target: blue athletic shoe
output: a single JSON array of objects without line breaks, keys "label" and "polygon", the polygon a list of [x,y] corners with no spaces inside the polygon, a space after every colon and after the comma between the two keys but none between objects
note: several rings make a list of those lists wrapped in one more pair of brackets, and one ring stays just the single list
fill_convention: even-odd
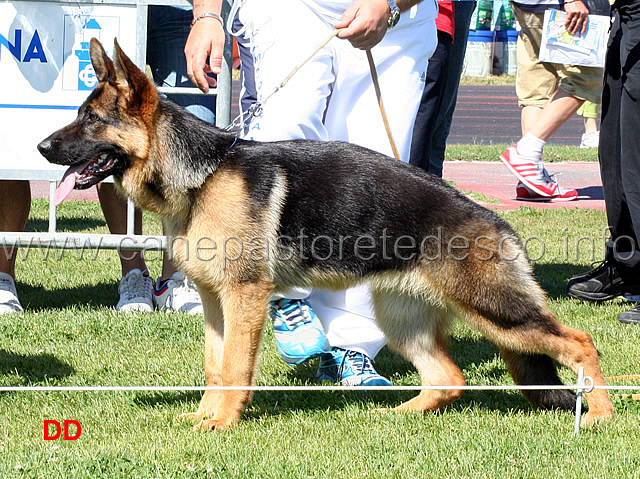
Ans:
[{"label": "blue athletic shoe", "polygon": [[276,342],[276,348],[282,359],[289,365],[297,365],[307,360],[318,356],[330,348],[320,321],[310,307],[307,300],[282,299],[271,303],[271,314]]},{"label": "blue athletic shoe", "polygon": [[317,381],[329,381],[335,383],[339,382],[345,386],[391,386],[392,384],[388,379],[378,374],[374,368],[371,359],[364,354],[355,351],[338,348],[334,348],[328,353],[324,353],[320,355],[320,362],[316,377]]}]

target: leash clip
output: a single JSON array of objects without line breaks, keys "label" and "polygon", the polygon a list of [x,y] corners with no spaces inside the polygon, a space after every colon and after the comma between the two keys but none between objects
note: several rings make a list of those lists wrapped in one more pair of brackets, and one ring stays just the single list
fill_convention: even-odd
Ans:
[{"label": "leash clip", "polygon": [[237,127],[236,134],[233,143],[226,149],[227,153],[236,143],[244,129],[254,117],[258,116],[262,111],[263,106],[263,102],[257,101],[250,106],[246,111],[239,114],[224,130],[226,131],[230,131]]},{"label": "leash clip", "polygon": [[262,111],[263,106],[263,102],[258,101],[254,103],[245,111],[240,113],[229,125],[224,128],[225,131],[230,131],[240,126],[238,133],[239,134],[242,129],[255,117],[259,115]]}]

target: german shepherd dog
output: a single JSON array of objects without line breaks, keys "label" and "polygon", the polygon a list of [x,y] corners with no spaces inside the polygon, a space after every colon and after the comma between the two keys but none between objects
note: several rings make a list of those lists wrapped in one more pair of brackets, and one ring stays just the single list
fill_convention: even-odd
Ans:
[{"label": "german shepherd dog", "polygon": [[[465,385],[465,380],[447,350],[447,329],[455,315],[463,319],[497,345],[517,385],[561,385],[554,360],[576,372],[581,365],[597,386],[605,383],[591,335],[559,323],[546,304],[546,295],[535,280],[523,246],[515,231],[500,217],[465,197],[440,179],[378,153],[346,143],[299,140],[260,143],[242,140],[196,118],[158,94],[154,85],[115,44],[113,62],[94,38],[89,52],[99,83],[79,109],[77,119],[40,143],[37,148],[52,163],[71,166],[62,184],[84,190],[112,174],[120,191],[140,207],[159,214],[172,241],[174,260],[199,288],[205,311],[205,372],[208,386],[249,386],[254,384],[258,352],[272,292],[295,286],[312,286],[339,290],[366,282],[370,287],[377,322],[386,335],[388,344],[416,366],[424,385]],[[203,429],[224,429],[237,424],[252,392],[235,390],[206,390],[196,413],[184,415]],[[461,396],[461,390],[423,390],[419,395],[396,407],[396,411],[430,411],[442,408]],[[567,390],[522,390],[525,397],[538,407],[572,410],[576,396]],[[582,420],[587,426],[614,416],[606,390],[595,389],[586,395],[589,411]]]}]

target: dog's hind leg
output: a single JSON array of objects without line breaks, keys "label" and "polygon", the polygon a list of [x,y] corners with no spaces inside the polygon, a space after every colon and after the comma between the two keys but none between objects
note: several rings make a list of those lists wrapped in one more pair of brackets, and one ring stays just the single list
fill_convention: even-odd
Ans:
[{"label": "dog's hind leg", "polygon": [[[223,385],[221,373],[223,354],[224,323],[222,309],[218,296],[214,293],[209,291],[203,286],[199,284],[198,289],[203,305],[205,321],[204,366],[207,386],[212,387]],[[198,410],[194,413],[186,413],[181,415],[182,418],[193,421],[199,421],[207,417],[214,417],[221,395],[221,391],[207,390],[201,399]]]},{"label": "dog's hind leg", "polygon": [[[499,347],[517,384],[531,384],[552,385],[560,383],[552,359],[569,368],[577,374],[580,366],[584,366],[586,375],[592,377],[596,386],[605,385],[596,349],[589,334],[561,324],[546,305],[546,296],[531,274],[531,269],[522,252],[518,259],[493,263],[477,264],[447,277],[465,278],[448,287],[452,299],[457,303],[465,317]],[[585,424],[590,425],[613,416],[613,407],[605,390],[597,389],[584,395],[590,408],[583,420]],[[568,391],[527,391],[525,396],[535,404],[544,407],[569,409],[574,396]]]},{"label": "dog's hind leg", "polygon": [[[523,328],[514,328],[508,332],[502,331],[497,337],[490,333],[486,334],[500,349],[511,373],[517,384],[533,384],[550,385],[561,384],[556,372],[552,359],[569,368],[576,374],[582,365],[585,369],[585,375],[591,377],[595,385],[605,385],[596,349],[589,334],[566,326],[558,322],[550,311],[546,310],[544,323],[539,316],[535,324],[529,324]],[[575,409],[575,395],[567,390],[523,391],[523,395],[535,405],[546,408]],[[583,418],[584,425],[591,425],[613,417],[613,408],[606,390],[596,389],[584,395],[590,410]]]},{"label": "dog's hind leg", "polygon": [[[548,356],[540,354],[521,353],[501,347],[500,351],[511,375],[514,379],[515,383],[519,385],[559,385],[563,384],[558,376],[556,367],[552,359]],[[568,390],[521,390],[523,396],[536,406],[543,409],[560,409],[569,411],[575,409],[576,395]]]},{"label": "dog's hind leg", "polygon": [[[448,351],[446,331],[451,315],[447,309],[432,305],[419,298],[391,293],[384,293],[373,291],[373,302],[377,321],[380,327],[384,331],[390,346],[401,354],[416,367],[421,378],[422,384],[426,386],[440,386],[445,385],[462,386],[466,384],[462,373],[452,360]],[[422,390],[419,395],[395,408],[397,412],[413,411],[422,412],[437,410],[443,408],[460,397],[463,390],[430,390]]]},{"label": "dog's hind leg", "polygon": [[[589,334],[583,331],[577,330],[564,325],[557,321],[549,311],[549,324],[553,324],[557,327],[558,333],[548,333],[529,339],[537,343],[539,352],[552,358],[569,368],[576,374],[582,365],[586,375],[591,377],[595,385],[604,386],[605,382],[600,365],[597,351]],[[603,420],[612,418],[614,410],[606,390],[596,389],[584,395],[590,410],[582,419],[583,424],[590,426]],[[539,398],[549,399],[552,395],[548,392],[540,392]],[[563,403],[555,402],[554,407],[563,407]],[[569,395],[573,400],[573,393]]]},{"label": "dog's hind leg", "polygon": [[[253,386],[257,367],[259,349],[264,325],[267,313],[267,308],[272,288],[270,284],[254,283],[228,285],[223,292],[221,304],[224,317],[224,335],[222,357],[219,364],[219,351],[210,351],[210,356],[204,361],[213,360],[210,366],[211,378],[207,375],[207,380],[225,386]],[[220,392],[217,400],[203,397],[203,401],[212,401],[201,405],[200,409],[208,411],[212,406],[215,410],[212,418],[203,420],[196,428],[222,430],[237,424],[244,409],[252,397],[252,392],[247,390],[225,390]]]}]

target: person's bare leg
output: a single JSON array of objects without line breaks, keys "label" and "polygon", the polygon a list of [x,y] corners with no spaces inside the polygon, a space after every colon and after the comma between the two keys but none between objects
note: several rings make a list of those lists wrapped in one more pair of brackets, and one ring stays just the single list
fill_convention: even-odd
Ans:
[{"label": "person's bare leg", "polygon": [[[6,180],[0,182],[0,212],[0,231],[20,232],[24,231],[30,210],[31,196],[30,185],[28,181],[22,181]],[[10,249],[0,248],[0,272],[8,274],[15,279],[15,263],[17,254],[15,249]]]},{"label": "person's bare leg", "polygon": [[557,90],[536,119],[534,123],[530,123],[528,131],[541,140],[546,141],[567,121],[572,117],[584,102],[584,100],[579,99],[561,90]]},{"label": "person's bare leg", "polygon": [[526,106],[522,108],[521,115],[521,132],[523,137],[537,122],[543,111],[543,107],[531,106]]},{"label": "person's bare leg", "polygon": [[[127,228],[127,203],[125,199],[117,193],[113,184],[106,183],[104,184],[98,184],[98,195],[101,207],[109,229],[112,234],[126,234]],[[122,267],[122,275],[124,276],[130,271],[137,268],[142,271],[146,271],[146,266],[142,252],[128,251],[123,251],[120,255],[120,259]],[[135,218],[135,227],[134,231],[137,235],[142,233],[142,214],[140,210],[136,209]]]},{"label": "person's bare leg", "polygon": [[585,133],[586,134],[593,132],[598,131],[597,123],[597,119],[596,118],[592,118],[584,117],[584,121]]},{"label": "person's bare leg", "polygon": [[529,199],[533,196],[552,198],[569,201],[578,197],[577,190],[567,190],[560,187],[557,183],[546,171],[543,164],[543,150],[546,143],[557,130],[570,118],[575,114],[584,101],[573,96],[561,90],[557,90],[542,109],[535,106],[524,107],[521,113],[521,126],[523,137],[517,142],[515,150],[507,149],[500,158],[511,170],[526,188],[518,193],[518,199]]},{"label": "person's bare leg", "polygon": [[163,260],[161,278],[166,280],[170,278],[177,270],[176,266],[171,262],[167,253],[165,252],[163,255]]}]

